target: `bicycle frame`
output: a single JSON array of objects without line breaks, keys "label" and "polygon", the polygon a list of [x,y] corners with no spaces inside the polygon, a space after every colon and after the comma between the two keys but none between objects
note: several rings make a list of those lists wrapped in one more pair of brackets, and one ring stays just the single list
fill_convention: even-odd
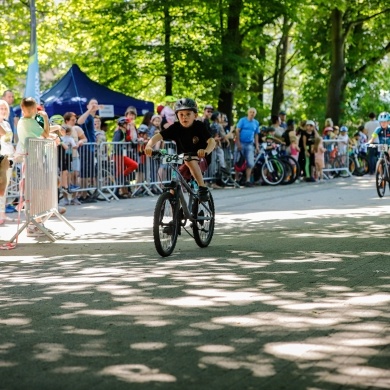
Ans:
[{"label": "bicycle frame", "polygon": [[[194,218],[191,211],[194,200],[198,199],[198,195],[193,191],[192,187],[188,184],[186,180],[180,172],[178,166],[176,162],[173,161],[168,163],[175,172],[178,180],[172,180],[175,184],[174,188],[165,188],[170,191],[173,190],[175,191],[176,200],[179,200],[181,205],[183,209],[184,217],[191,221],[191,222],[196,221],[207,220],[207,218],[202,218],[198,216]],[[189,195],[188,203],[186,200],[182,187],[184,187]],[[203,203],[203,205],[210,213],[211,211],[207,205],[208,204]],[[189,158],[183,159],[186,161],[191,161],[190,155]]]}]

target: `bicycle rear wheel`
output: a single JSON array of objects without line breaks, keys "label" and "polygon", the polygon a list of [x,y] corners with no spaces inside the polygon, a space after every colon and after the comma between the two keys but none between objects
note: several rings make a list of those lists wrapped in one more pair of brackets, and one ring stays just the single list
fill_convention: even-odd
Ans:
[{"label": "bicycle rear wheel", "polygon": [[300,168],[299,167],[299,163],[292,157],[287,155],[285,156],[281,156],[280,158],[285,164],[285,175],[283,180],[281,184],[290,184],[294,183],[297,179]]},{"label": "bicycle rear wheel", "polygon": [[194,200],[192,208],[192,212],[195,219],[192,224],[192,228],[195,241],[199,247],[203,248],[208,246],[212,239],[214,231],[215,219],[215,211],[213,199],[211,194],[209,194],[209,201],[200,203],[197,199]]},{"label": "bicycle rear wheel", "polygon": [[369,165],[367,157],[363,156],[364,155],[359,155],[358,158],[359,166],[360,164],[359,170],[362,176],[363,175],[368,174],[369,170]]},{"label": "bicycle rear wheel", "polygon": [[384,196],[386,188],[385,171],[386,167],[385,166],[385,162],[382,158],[377,162],[376,171],[376,187],[378,195],[381,199]]},{"label": "bicycle rear wheel", "polygon": [[173,251],[177,241],[179,225],[179,221],[177,217],[177,212],[176,201],[173,195],[168,192],[164,192],[159,197],[156,204],[154,212],[153,229],[154,242],[157,252],[164,257],[169,256]]},{"label": "bicycle rear wheel", "polygon": [[263,179],[267,184],[272,185],[276,185],[281,183],[284,178],[285,174],[284,163],[279,160],[275,158],[271,158],[267,160],[269,161],[265,161],[261,168],[261,174]]}]

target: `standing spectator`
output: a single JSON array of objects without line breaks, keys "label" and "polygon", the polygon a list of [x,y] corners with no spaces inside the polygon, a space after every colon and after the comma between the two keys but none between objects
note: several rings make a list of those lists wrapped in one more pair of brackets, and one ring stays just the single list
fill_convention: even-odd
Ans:
[{"label": "standing spectator", "polygon": [[284,128],[280,126],[280,120],[278,115],[272,115],[271,118],[271,127],[275,128],[275,137],[279,139],[280,140],[282,140],[282,137],[285,130]]},{"label": "standing spectator", "polygon": [[367,148],[368,138],[367,133],[368,135],[368,130],[363,126],[365,125],[362,125],[358,127],[360,137],[359,142],[358,151],[365,156],[367,155]]},{"label": "standing spectator", "polygon": [[137,111],[135,107],[131,106],[129,106],[126,110],[125,115],[124,115],[128,120],[126,126],[127,130],[126,133],[126,137],[125,141],[128,142],[136,143],[138,136],[137,129],[135,123],[135,121],[137,117]]},{"label": "standing spectator", "polygon": [[[69,188],[71,191],[75,191],[81,187],[78,184],[79,177],[81,168],[80,157],[79,149],[87,142],[87,138],[84,132],[81,127],[76,125],[77,119],[75,112],[66,112],[63,117],[64,119],[64,124],[71,127],[72,130],[71,135],[75,142],[78,148],[72,150],[72,160],[70,170],[71,170],[70,179],[70,183]],[[79,204],[80,203],[77,198],[77,194],[74,194],[72,202],[75,204]]]},{"label": "standing spectator", "polygon": [[211,132],[211,117],[214,111],[214,107],[210,104],[208,104],[204,107],[203,116],[199,119],[204,122],[208,131]]},{"label": "standing spectator", "polygon": [[325,121],[325,123],[322,135],[323,135],[323,137],[327,135],[329,132],[333,131],[333,125],[334,127],[333,120],[331,118],[327,118]]},{"label": "standing spectator", "polygon": [[154,113],[150,111],[144,114],[143,119],[141,123],[142,124],[143,124],[149,127],[151,122],[151,119],[154,115]]},{"label": "standing spectator", "polygon": [[7,121],[9,122],[11,129],[13,133],[13,138],[12,142],[15,143],[19,142],[18,141],[17,128],[17,119],[15,116],[12,105],[13,105],[14,101],[14,95],[12,91],[10,90],[5,90],[2,96],[2,99],[6,101],[8,103],[9,109],[9,115]]},{"label": "standing spectator", "polygon": [[323,179],[323,171],[325,164],[325,160],[324,158],[326,149],[324,147],[323,143],[323,139],[320,137],[316,137],[315,139],[313,148],[315,157],[315,164],[316,176],[318,181],[322,181]]},{"label": "standing spectator", "polygon": [[[374,132],[378,127],[380,127],[379,121],[376,120],[376,115],[374,112],[370,112],[368,116],[369,117],[369,121],[365,123],[364,127],[367,131],[367,137],[369,141],[371,139]],[[374,147],[368,148],[369,174],[373,175],[375,172],[376,162],[378,154],[378,151],[376,147]],[[373,144],[378,144],[380,140],[376,136],[372,141]]]},{"label": "standing spectator", "polygon": [[[37,112],[37,103],[32,97],[22,98],[21,105],[22,117],[18,122],[17,128],[19,151],[21,155],[26,156],[26,142],[27,138],[37,138],[41,137],[46,138],[50,138],[50,127],[48,117],[46,112],[42,110]],[[27,228],[27,236],[34,237],[44,236],[44,233],[33,224],[31,223]],[[35,119],[37,114],[43,118],[43,129]],[[42,223],[41,219],[36,218],[36,223]],[[24,172],[24,166],[21,171]]]},{"label": "standing spectator", "polygon": [[[9,117],[10,108],[6,100],[0,100],[0,148],[2,157],[6,156],[8,160],[12,161],[12,159],[14,152],[14,148],[12,142],[13,136],[13,132],[11,128],[10,124],[7,120]],[[0,225],[3,225],[7,219],[5,214],[6,210],[6,206],[7,188],[10,181],[11,176],[12,172],[12,167],[6,167],[5,178],[5,186],[2,182],[2,192],[4,192],[4,195],[0,196]]]},{"label": "standing spectator", "polygon": [[[119,183],[124,183],[124,178],[134,171],[138,168],[138,163],[126,155],[127,153],[126,148],[124,148],[120,145],[115,145],[114,154],[114,158],[116,170],[116,175],[119,179]],[[114,131],[113,142],[125,142],[128,129],[129,118],[124,117],[120,117],[117,121],[118,128]],[[119,190],[115,191],[117,196],[123,198],[128,198],[128,193],[127,188],[124,187],[122,190],[122,194],[119,194]]]},{"label": "standing spectator", "polygon": [[[244,154],[246,162],[246,168],[245,172],[246,178],[245,187],[253,187],[251,180],[251,175],[254,164],[254,147],[257,154],[259,151],[259,122],[255,118],[257,112],[255,108],[249,108],[248,111],[247,116],[240,119],[237,124],[236,127],[235,161],[239,161],[241,151]],[[237,171],[235,177],[236,181],[240,178]]]},{"label": "standing spectator", "polygon": [[229,147],[229,141],[226,137],[225,131],[221,123],[222,122],[222,118],[221,114],[216,110],[211,116],[211,134],[214,138],[216,144],[213,153],[214,160],[216,164],[215,158],[218,160],[216,176],[217,180],[215,184],[219,187],[225,186],[221,179],[222,177],[222,173],[231,173],[226,169],[225,154],[224,149]]},{"label": "standing spectator", "polygon": [[81,186],[84,190],[81,194],[80,201],[83,203],[94,203],[98,201],[93,197],[88,195],[87,188],[94,184],[95,178],[95,148],[96,138],[94,124],[94,117],[96,113],[103,106],[99,106],[98,102],[95,98],[91,98],[87,105],[87,111],[78,118],[77,123],[81,126],[90,145],[82,145],[79,150],[80,152],[80,162],[81,166],[80,168]]},{"label": "standing spectator", "polygon": [[157,132],[161,131],[161,123],[162,119],[160,115],[153,115],[151,119],[151,120],[148,132],[148,137],[150,138],[154,135],[157,130]]},{"label": "standing spectator", "polygon": [[303,168],[304,168],[305,176],[307,182],[315,182],[314,174],[315,166],[315,158],[313,149],[315,138],[319,134],[316,134],[315,125],[314,121],[310,120],[306,120],[306,127],[305,131],[302,135],[302,146],[304,153],[305,158]]},{"label": "standing spectator", "polygon": [[287,122],[287,126],[282,136],[282,140],[286,143],[285,144],[287,148],[290,144],[291,142],[291,137],[296,137],[295,125],[295,121],[293,119],[289,119]]},{"label": "standing spectator", "polygon": [[283,110],[282,109],[279,113],[280,127],[282,127],[284,130],[287,129],[288,123],[286,121],[286,112]]},{"label": "standing spectator", "polygon": [[65,133],[61,138],[61,141],[59,151],[59,156],[61,175],[61,185],[64,192],[69,193],[70,189],[69,187],[70,183],[69,172],[71,171],[72,155],[72,150],[78,148],[78,147],[74,140],[72,136],[72,128],[67,125],[63,125],[62,127]]},{"label": "standing spectator", "polygon": [[167,128],[171,125],[176,122],[176,116],[175,112],[173,108],[175,103],[177,99],[173,96],[169,95],[170,96],[166,96],[165,100],[166,104],[160,113],[160,114],[162,118],[162,123],[161,125],[163,129]]},{"label": "standing spectator", "polygon": [[347,156],[348,147],[349,143],[348,130],[347,126],[341,126],[340,131],[340,133],[337,137],[337,139],[338,153],[341,158],[341,159],[343,166],[346,166]]}]

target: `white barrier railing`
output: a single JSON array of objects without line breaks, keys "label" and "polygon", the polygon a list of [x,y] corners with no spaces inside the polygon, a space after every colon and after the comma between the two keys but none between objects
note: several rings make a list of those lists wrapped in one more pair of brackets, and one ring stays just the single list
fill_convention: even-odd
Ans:
[{"label": "white barrier railing", "polygon": [[348,145],[341,145],[340,140],[334,139],[328,140],[323,140],[324,147],[326,151],[324,156],[325,164],[323,171],[325,175],[330,176],[338,175],[342,174],[346,176],[351,176],[351,172],[349,170],[349,149]]},{"label": "white barrier railing", "polygon": [[52,241],[56,240],[49,231],[41,224],[36,221],[40,218],[43,222],[54,214],[60,219],[67,223],[70,228],[75,229],[58,211],[58,191],[57,180],[58,176],[57,157],[57,146],[53,140],[45,139],[28,138],[26,141],[26,155],[22,175],[24,191],[24,207],[26,218],[25,222],[9,242],[13,242],[16,238],[29,224],[33,224],[47,236]]}]

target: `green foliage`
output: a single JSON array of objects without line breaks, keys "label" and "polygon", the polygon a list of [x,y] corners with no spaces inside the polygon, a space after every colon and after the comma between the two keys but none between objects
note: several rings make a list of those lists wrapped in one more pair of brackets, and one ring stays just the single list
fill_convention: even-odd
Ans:
[{"label": "green foliage", "polygon": [[[343,12],[344,21],[346,74],[343,107],[343,120],[356,122],[365,117],[370,110],[379,111],[387,106],[386,97],[390,68],[386,50],[389,43],[388,28],[389,13],[377,14],[384,9],[383,1],[337,0],[330,2],[324,0],[304,1],[280,0],[243,0],[238,36],[239,51],[234,53],[229,50],[229,45],[223,45],[223,37],[228,28],[227,13],[229,5],[234,5],[239,0],[221,0],[213,2],[202,0],[175,1],[171,0],[92,0],[86,3],[75,0],[36,0],[38,48],[41,74],[41,90],[48,88],[75,63],[93,79],[115,90],[143,99],[151,100],[158,104],[163,101],[171,78],[173,95],[195,97],[201,106],[209,102],[216,105],[221,86],[231,83],[234,93],[234,114],[236,118],[245,114],[249,105],[258,108],[260,122],[268,123],[273,92],[272,79],[275,73],[276,53],[281,36],[281,14],[294,24],[291,31],[287,70],[285,81],[283,108],[296,119],[311,118],[321,121],[325,118],[326,97],[331,67],[330,13],[336,7]],[[23,94],[29,54],[30,26],[28,0],[3,0],[2,37],[0,48],[0,88],[13,88],[18,99]]]}]

